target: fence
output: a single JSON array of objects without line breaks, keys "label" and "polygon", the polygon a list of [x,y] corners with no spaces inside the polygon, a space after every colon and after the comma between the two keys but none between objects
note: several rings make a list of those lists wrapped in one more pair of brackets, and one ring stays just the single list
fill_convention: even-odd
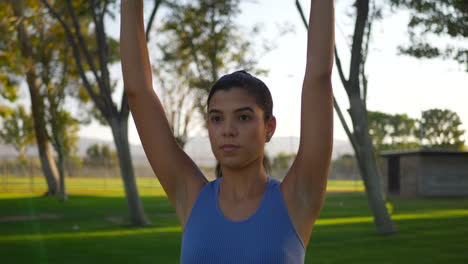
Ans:
[{"label": "fence", "polygon": [[[67,193],[73,194],[86,193],[124,193],[124,188],[119,167],[102,167],[85,167],[70,169],[66,169],[66,178],[65,182]],[[4,162],[0,164],[0,192],[39,193],[44,193],[48,190],[45,178],[38,162],[31,162],[25,166],[17,166]],[[338,170],[331,168],[327,189],[329,191],[364,191],[363,185],[357,170],[349,171]],[[145,164],[135,164],[134,169],[139,192],[142,194],[163,194],[163,190],[149,165]],[[281,170],[272,170],[270,174],[273,178],[282,179],[287,173],[287,169]],[[201,168],[205,175],[210,179],[214,179],[214,168]]]}]

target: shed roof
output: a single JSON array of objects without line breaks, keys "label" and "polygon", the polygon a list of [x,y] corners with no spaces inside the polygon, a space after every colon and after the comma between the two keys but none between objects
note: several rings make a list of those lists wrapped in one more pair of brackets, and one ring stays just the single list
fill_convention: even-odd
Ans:
[{"label": "shed roof", "polygon": [[395,156],[420,155],[427,156],[435,155],[440,156],[442,155],[445,156],[464,156],[468,157],[468,152],[464,151],[443,150],[427,149],[422,149],[420,150],[408,150],[388,151],[384,151],[380,153],[380,156],[386,157]]}]

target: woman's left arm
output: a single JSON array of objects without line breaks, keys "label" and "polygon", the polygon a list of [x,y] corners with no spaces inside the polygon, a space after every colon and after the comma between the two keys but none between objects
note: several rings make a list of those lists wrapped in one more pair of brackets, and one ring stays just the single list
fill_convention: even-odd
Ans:
[{"label": "woman's left arm", "polygon": [[333,141],[333,97],[331,81],[331,76],[333,64],[334,32],[334,9],[333,0],[312,0],[311,5],[308,34],[307,53],[307,62],[302,91],[301,106],[301,120],[300,143],[297,156],[291,168],[283,182],[282,188],[287,192],[296,209],[300,211],[303,219],[317,219],[324,200],[326,188],[328,169],[330,163]]}]

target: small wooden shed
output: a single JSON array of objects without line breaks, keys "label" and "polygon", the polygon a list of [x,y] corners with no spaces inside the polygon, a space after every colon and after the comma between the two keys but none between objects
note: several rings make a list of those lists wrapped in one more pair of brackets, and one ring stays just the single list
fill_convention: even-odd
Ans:
[{"label": "small wooden shed", "polygon": [[410,197],[423,196],[468,196],[468,152],[454,151],[428,150],[419,150],[415,151],[387,151],[380,154],[385,159],[381,166],[383,181],[383,187],[387,194]]}]

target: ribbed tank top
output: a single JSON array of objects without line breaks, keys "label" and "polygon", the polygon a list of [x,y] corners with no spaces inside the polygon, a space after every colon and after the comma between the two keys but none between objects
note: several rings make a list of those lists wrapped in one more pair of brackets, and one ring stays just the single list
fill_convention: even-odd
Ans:
[{"label": "ribbed tank top", "polygon": [[286,207],[280,188],[280,182],[268,176],[267,187],[257,210],[249,217],[240,221],[232,221],[224,216],[218,204],[219,186],[222,178],[208,183],[201,190],[196,200],[186,224],[182,237],[181,258],[181,264],[210,263],[253,263],[257,264],[266,263],[281,264],[285,263],[292,264],[304,263],[305,249],[302,241],[293,224]]}]

